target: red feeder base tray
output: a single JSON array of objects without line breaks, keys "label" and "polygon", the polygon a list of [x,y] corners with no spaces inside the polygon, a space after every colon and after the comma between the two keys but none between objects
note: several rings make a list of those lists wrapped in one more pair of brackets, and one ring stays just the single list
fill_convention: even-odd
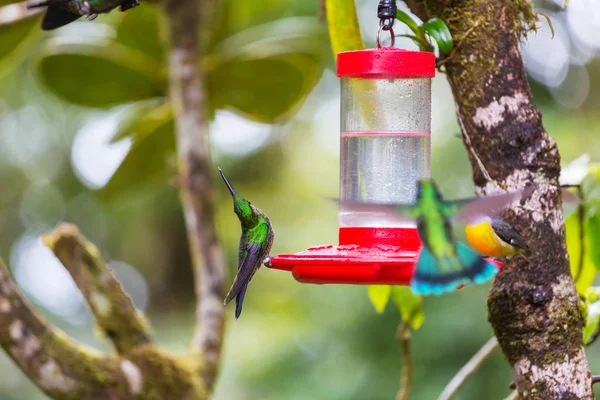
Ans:
[{"label": "red feeder base tray", "polygon": [[[315,246],[298,253],[272,256],[267,264],[268,268],[290,271],[296,280],[302,283],[325,284],[376,284],[409,285],[414,271],[415,263],[421,247],[421,243],[416,228],[366,228],[347,227],[339,229],[339,246],[327,245]],[[492,260],[488,260],[501,268],[503,264]]]}]

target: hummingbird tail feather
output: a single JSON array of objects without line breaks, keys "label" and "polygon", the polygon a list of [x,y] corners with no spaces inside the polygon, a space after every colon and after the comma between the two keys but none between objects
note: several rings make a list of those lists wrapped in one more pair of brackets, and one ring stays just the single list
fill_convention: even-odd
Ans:
[{"label": "hummingbird tail feather", "polygon": [[496,274],[498,270],[496,266],[483,259],[477,252],[459,242],[457,245],[457,256],[463,269],[445,272],[438,267],[438,261],[428,249],[423,248],[419,257],[411,284],[412,290],[415,294],[429,295],[431,294],[438,295],[456,290],[460,284],[477,283],[482,283],[488,280]]},{"label": "hummingbird tail feather", "polygon": [[236,307],[235,314],[236,320],[238,319],[241,314],[242,310],[243,303],[246,292],[248,285],[246,285],[240,292],[237,296],[236,299]]}]

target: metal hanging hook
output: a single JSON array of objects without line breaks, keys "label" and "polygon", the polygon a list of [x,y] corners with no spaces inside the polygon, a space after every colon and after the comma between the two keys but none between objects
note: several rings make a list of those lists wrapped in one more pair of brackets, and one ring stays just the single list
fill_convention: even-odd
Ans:
[{"label": "metal hanging hook", "polygon": [[381,44],[381,31],[389,31],[391,35],[391,46],[393,47],[395,43],[395,37],[393,29],[393,25],[396,17],[397,6],[396,8],[396,0],[380,0],[378,5],[378,9],[379,27],[376,40],[378,48],[382,47]]},{"label": "metal hanging hook", "polygon": [[389,31],[391,36],[391,47],[394,47],[395,43],[395,36],[394,31],[391,25],[386,26],[384,21],[380,20],[376,41],[378,49],[382,47],[381,42],[381,32],[384,31]]}]

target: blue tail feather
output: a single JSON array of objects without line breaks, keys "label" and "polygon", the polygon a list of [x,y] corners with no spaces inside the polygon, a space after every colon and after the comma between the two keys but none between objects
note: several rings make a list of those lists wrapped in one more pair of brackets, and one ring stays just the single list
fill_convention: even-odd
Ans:
[{"label": "blue tail feather", "polygon": [[236,297],[236,305],[235,316],[237,320],[241,314],[242,310],[242,307],[244,299],[248,285],[246,284]]},{"label": "blue tail feather", "polygon": [[463,244],[457,243],[457,258],[460,263],[461,269],[442,269],[438,261],[428,249],[423,248],[417,261],[415,272],[411,284],[412,290],[415,294],[430,295],[428,294],[438,295],[448,292],[454,291],[460,284],[477,283],[482,283],[490,279],[496,274],[498,270],[496,266],[481,258],[480,254],[474,250]]}]

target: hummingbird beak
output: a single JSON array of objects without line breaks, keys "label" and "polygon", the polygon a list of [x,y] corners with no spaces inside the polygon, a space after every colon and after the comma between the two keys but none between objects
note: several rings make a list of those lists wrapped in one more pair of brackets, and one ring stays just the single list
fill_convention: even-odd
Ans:
[{"label": "hummingbird beak", "polygon": [[222,170],[221,170],[219,166],[218,169],[221,175],[229,190],[231,194],[231,195],[235,197],[237,193],[236,192],[233,188],[228,180],[225,176]]}]

